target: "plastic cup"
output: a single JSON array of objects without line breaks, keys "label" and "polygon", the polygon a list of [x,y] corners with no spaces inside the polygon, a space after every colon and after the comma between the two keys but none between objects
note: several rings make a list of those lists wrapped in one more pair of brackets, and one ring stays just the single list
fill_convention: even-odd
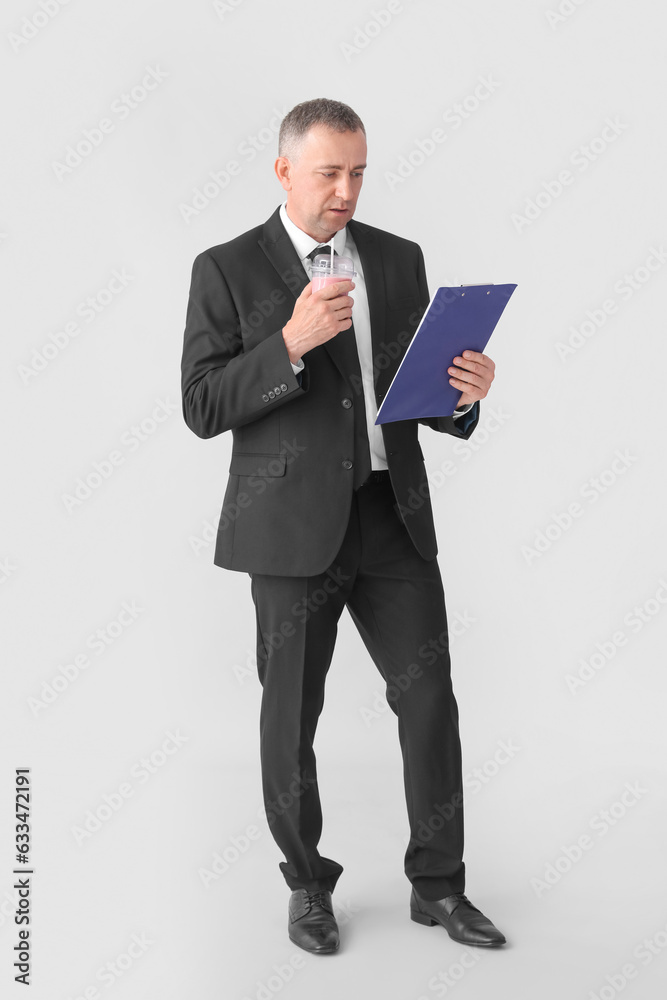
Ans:
[{"label": "plastic cup", "polygon": [[352,280],[356,276],[353,260],[349,257],[333,255],[333,260],[330,252],[316,255],[311,267],[313,291],[317,291],[330,284],[345,280]]}]

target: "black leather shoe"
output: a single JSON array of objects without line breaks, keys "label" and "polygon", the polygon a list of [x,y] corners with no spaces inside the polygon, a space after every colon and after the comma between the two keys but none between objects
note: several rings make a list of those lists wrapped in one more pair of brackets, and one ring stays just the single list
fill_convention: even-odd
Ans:
[{"label": "black leather shoe", "polygon": [[452,939],[463,944],[490,947],[496,947],[506,943],[506,938],[481,911],[472,904],[463,893],[456,893],[436,901],[423,900],[413,887],[410,903],[411,920],[429,926],[439,924],[445,928]]},{"label": "black leather shoe", "polygon": [[309,891],[305,889],[299,889],[292,892],[289,903],[288,931],[290,940],[301,948],[316,954],[326,954],[336,952],[339,946],[339,930],[333,911],[330,892],[325,890]]}]

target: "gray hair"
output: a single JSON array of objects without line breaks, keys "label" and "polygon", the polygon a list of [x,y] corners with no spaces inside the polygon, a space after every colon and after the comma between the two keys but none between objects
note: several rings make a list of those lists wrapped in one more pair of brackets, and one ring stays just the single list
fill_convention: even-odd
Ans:
[{"label": "gray hair", "polygon": [[322,125],[334,132],[360,131],[366,134],[366,130],[360,118],[350,107],[343,103],[323,98],[320,98],[301,103],[288,112],[281,124],[279,135],[279,156],[285,156],[295,161],[298,155],[300,146],[307,132],[315,126]]}]

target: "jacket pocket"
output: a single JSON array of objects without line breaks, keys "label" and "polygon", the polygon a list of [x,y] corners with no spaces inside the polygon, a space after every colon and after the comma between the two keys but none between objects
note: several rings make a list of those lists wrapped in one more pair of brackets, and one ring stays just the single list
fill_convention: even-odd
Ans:
[{"label": "jacket pocket", "polygon": [[418,299],[417,301],[414,296],[401,296],[393,298],[388,294],[387,301],[387,305],[390,310],[409,309],[416,309],[420,308]]},{"label": "jacket pocket", "polygon": [[231,456],[229,472],[231,475],[267,477],[280,477],[285,475],[286,465],[286,456],[281,454],[263,453],[236,453]]}]

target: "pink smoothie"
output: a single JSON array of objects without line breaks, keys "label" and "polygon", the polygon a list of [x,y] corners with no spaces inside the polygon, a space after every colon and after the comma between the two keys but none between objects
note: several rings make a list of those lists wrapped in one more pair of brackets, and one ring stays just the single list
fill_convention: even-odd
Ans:
[{"label": "pink smoothie", "polygon": [[317,291],[326,286],[335,283],[347,280],[350,280],[345,274],[336,275],[318,276],[312,279],[313,285],[313,291]]}]

